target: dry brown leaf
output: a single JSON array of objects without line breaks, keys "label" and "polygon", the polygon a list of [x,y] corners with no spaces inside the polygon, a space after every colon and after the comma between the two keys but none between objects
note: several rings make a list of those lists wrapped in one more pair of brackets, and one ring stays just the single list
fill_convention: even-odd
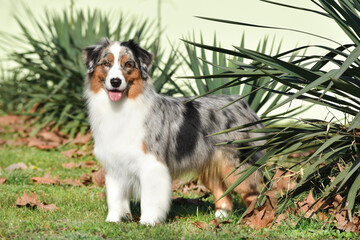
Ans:
[{"label": "dry brown leaf", "polygon": [[92,182],[91,175],[87,174],[83,174],[80,176],[80,180],[83,185],[87,186],[91,184]]},{"label": "dry brown leaf", "polygon": [[259,207],[259,210],[255,210],[253,215],[246,218],[247,222],[247,223],[250,227],[254,229],[258,229],[270,226],[270,225],[275,218],[275,210],[273,210],[267,211],[264,207],[261,211]]},{"label": "dry brown leaf", "polygon": [[275,212],[277,208],[277,200],[276,191],[272,190],[274,191],[269,191],[264,194],[266,197],[266,201],[264,205],[254,209],[256,202],[256,198],[250,205],[245,216],[244,217],[241,222],[246,224],[252,228],[257,229],[267,227],[269,227],[274,220],[275,218]]},{"label": "dry brown leaf", "polygon": [[3,116],[0,116],[0,125],[12,125],[20,123],[22,120],[20,116],[14,115],[7,115]]},{"label": "dry brown leaf", "polygon": [[59,142],[55,142],[43,140],[39,138],[33,137],[28,139],[28,143],[27,146],[32,147],[37,147],[39,149],[44,150],[53,149],[59,147],[61,144]]},{"label": "dry brown leaf", "polygon": [[278,168],[277,168],[273,178],[273,182],[274,181],[271,189],[283,190],[288,192],[288,191],[292,189],[296,186],[296,182],[293,180],[292,179],[296,178],[295,173]]},{"label": "dry brown leaf", "polygon": [[5,170],[10,171],[21,169],[21,170],[26,169],[27,169],[27,167],[25,163],[21,162],[13,164],[12,164],[6,168],[5,169]]},{"label": "dry brown leaf", "polygon": [[2,139],[0,139],[0,145],[2,145],[6,143],[6,140]]},{"label": "dry brown leaf", "polygon": [[209,225],[216,226],[218,225],[218,219],[217,218],[213,218],[209,223]]},{"label": "dry brown leaf", "polygon": [[196,228],[204,230],[209,230],[209,225],[207,223],[199,221],[195,221],[197,222],[193,222],[192,225],[194,225]]},{"label": "dry brown leaf", "polygon": [[172,191],[175,192],[177,191],[180,184],[180,180],[176,179],[177,180],[172,181]]},{"label": "dry brown leaf", "polygon": [[285,214],[282,213],[278,215],[275,221],[274,226],[282,225],[284,222],[286,218]]},{"label": "dry brown leaf", "polygon": [[37,207],[42,210],[46,212],[47,211],[53,212],[54,211],[60,209],[54,204],[48,204],[44,203],[41,203],[37,204]]},{"label": "dry brown leaf", "polygon": [[250,203],[249,207],[248,207],[246,212],[245,215],[247,215],[253,212],[254,210],[258,199],[256,198]]},{"label": "dry brown leaf", "polygon": [[12,146],[23,146],[28,144],[28,139],[26,138],[20,138],[16,139],[15,140],[13,139],[7,140],[6,144]]},{"label": "dry brown leaf", "polygon": [[58,184],[59,182],[60,181],[56,178],[58,177],[52,178],[50,173],[47,173],[43,176],[45,177],[32,177],[31,180],[33,181],[37,184],[43,184],[47,185],[54,184]]},{"label": "dry brown leaf", "polygon": [[62,167],[68,169],[76,168],[78,166],[73,162],[70,162],[62,164]]},{"label": "dry brown leaf", "polygon": [[16,205],[19,207],[25,207],[23,206],[34,208],[36,207],[43,210],[44,211],[54,211],[58,209],[55,205],[56,204],[51,204],[41,203],[41,202],[37,200],[37,197],[35,193],[31,193],[31,196],[29,196],[24,190],[23,196],[19,197],[16,202]]},{"label": "dry brown leaf", "polygon": [[66,158],[70,158],[74,155],[77,150],[75,147],[74,149],[66,150],[67,151],[63,151],[60,153],[66,157]]},{"label": "dry brown leaf", "polygon": [[176,188],[178,192],[181,192],[185,194],[190,193],[190,192],[196,194],[200,195],[206,193],[210,191],[204,186],[198,183],[198,180],[193,180],[185,183],[183,183],[179,182],[177,188]]},{"label": "dry brown leaf", "polygon": [[60,182],[67,185],[77,186],[81,186],[82,184],[80,180],[72,179],[66,179]]},{"label": "dry brown leaf", "polygon": [[267,199],[265,203],[265,206],[266,210],[270,210],[277,209],[277,195],[276,191],[268,191],[263,195],[265,195]]},{"label": "dry brown leaf", "polygon": [[5,129],[0,127],[0,134],[2,134],[6,133],[6,130]]},{"label": "dry brown leaf", "polygon": [[24,190],[23,196],[17,198],[16,205],[20,207],[23,206],[31,207],[35,207],[36,206],[38,202],[37,201],[37,197],[35,193],[31,193],[31,196],[29,196]]},{"label": "dry brown leaf", "polygon": [[92,137],[91,133],[87,133],[87,134],[82,136],[80,135],[82,134],[78,133],[73,141],[74,144],[81,145],[85,144],[91,141]]},{"label": "dry brown leaf", "polygon": [[[88,152],[81,150],[79,150],[76,148],[68,150],[61,152],[61,154],[62,154],[67,158],[73,158],[77,157],[86,156],[88,155]],[[86,164],[86,162],[83,164],[85,164],[84,167],[89,167],[87,166],[91,164]],[[87,161],[90,162],[94,162],[92,161]]]},{"label": "dry brown leaf", "polygon": [[55,143],[61,144],[63,139],[54,132],[46,131],[44,130],[40,132],[37,135],[39,136],[46,141],[53,142],[57,142]]},{"label": "dry brown leaf", "polygon": [[5,177],[0,177],[0,185],[5,183],[7,180]]},{"label": "dry brown leaf", "polygon": [[92,181],[97,185],[101,187],[105,186],[105,171],[102,167],[100,170],[92,173]]},{"label": "dry brown leaf", "polygon": [[91,160],[89,161],[87,161],[78,163],[78,164],[77,166],[82,168],[86,168],[91,167],[95,165],[95,162]]}]

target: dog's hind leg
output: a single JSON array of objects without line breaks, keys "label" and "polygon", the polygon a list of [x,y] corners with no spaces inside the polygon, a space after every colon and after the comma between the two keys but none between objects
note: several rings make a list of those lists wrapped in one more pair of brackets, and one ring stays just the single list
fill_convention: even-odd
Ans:
[{"label": "dog's hind leg", "polygon": [[[217,151],[213,156],[210,162],[201,169],[199,173],[199,177],[201,182],[211,191],[214,196],[215,204],[215,216],[222,218],[227,217],[228,213],[232,211],[232,199],[230,194],[227,195],[220,199],[220,198],[231,185],[240,177],[239,173],[248,165],[236,170],[236,164],[234,159],[231,159],[231,154],[224,154],[220,151]],[[247,208],[253,200],[256,199],[259,194],[258,187],[260,183],[261,175],[259,172],[256,172],[251,175],[244,181],[233,190],[239,194],[242,198]]]},{"label": "dog's hind leg", "polygon": [[227,189],[226,185],[223,178],[221,176],[221,163],[219,158],[220,154],[218,153],[212,157],[212,160],[199,171],[199,178],[202,183],[211,191],[214,197],[215,205],[215,218],[226,218],[232,210],[232,198],[230,193],[222,198],[221,197]]},{"label": "dog's hind leg", "polygon": [[[204,185],[206,187],[211,191],[214,197],[215,205],[215,217],[220,219],[227,218],[229,214],[232,210],[232,198],[230,194],[227,195],[222,198],[221,197],[225,192],[227,188],[223,181],[217,175],[209,169],[208,173],[202,173],[200,176],[200,180]],[[209,175],[214,175],[210,177],[209,176]]]},{"label": "dog's hind leg", "polygon": [[[244,202],[247,208],[251,203],[252,201],[258,197],[259,193],[258,186],[260,185],[261,179],[261,174],[258,170],[252,174],[234,189],[235,192],[240,195]],[[250,166],[247,164],[239,168],[240,169],[235,170],[235,167],[230,165],[224,165],[222,168],[221,177],[223,177],[224,181],[225,184],[227,188],[231,186],[241,175],[240,172]]]}]

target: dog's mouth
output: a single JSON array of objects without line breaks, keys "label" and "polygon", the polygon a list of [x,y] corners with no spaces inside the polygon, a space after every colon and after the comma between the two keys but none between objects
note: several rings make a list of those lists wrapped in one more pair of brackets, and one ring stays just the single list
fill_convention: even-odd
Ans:
[{"label": "dog's mouth", "polygon": [[110,99],[113,101],[119,101],[122,97],[123,96],[123,92],[119,90],[108,90],[108,94]]}]

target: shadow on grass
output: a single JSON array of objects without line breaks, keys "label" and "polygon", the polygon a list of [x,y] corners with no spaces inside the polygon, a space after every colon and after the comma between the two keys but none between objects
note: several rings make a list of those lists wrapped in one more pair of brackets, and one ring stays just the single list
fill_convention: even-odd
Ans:
[{"label": "shadow on grass", "polygon": [[[185,218],[192,217],[197,218],[198,216],[211,215],[215,215],[215,206],[211,196],[211,199],[207,198],[206,199],[188,198],[181,198],[174,201],[173,199],[171,207],[167,220],[170,221],[180,218]],[[241,200],[240,202],[238,197],[233,195],[233,214],[240,216],[246,211],[246,207]],[[140,202],[131,201],[131,208],[133,216],[140,216],[141,214]]]}]

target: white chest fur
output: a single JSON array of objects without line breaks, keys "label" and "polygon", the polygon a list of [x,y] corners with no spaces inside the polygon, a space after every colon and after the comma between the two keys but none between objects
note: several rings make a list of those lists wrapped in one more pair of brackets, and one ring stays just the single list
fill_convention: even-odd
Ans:
[{"label": "white chest fur", "polygon": [[[101,90],[100,92],[89,97],[88,105],[89,109],[89,115],[91,127],[95,143],[94,150],[95,155],[107,171],[118,171],[114,174],[126,174],[136,175],[142,165],[141,161],[144,155],[142,148],[144,136],[144,123],[148,108],[148,103],[140,96],[134,100],[124,98],[117,102],[112,102],[107,95],[105,91]],[[126,173],[122,172],[120,173],[121,169],[126,169]]]}]

